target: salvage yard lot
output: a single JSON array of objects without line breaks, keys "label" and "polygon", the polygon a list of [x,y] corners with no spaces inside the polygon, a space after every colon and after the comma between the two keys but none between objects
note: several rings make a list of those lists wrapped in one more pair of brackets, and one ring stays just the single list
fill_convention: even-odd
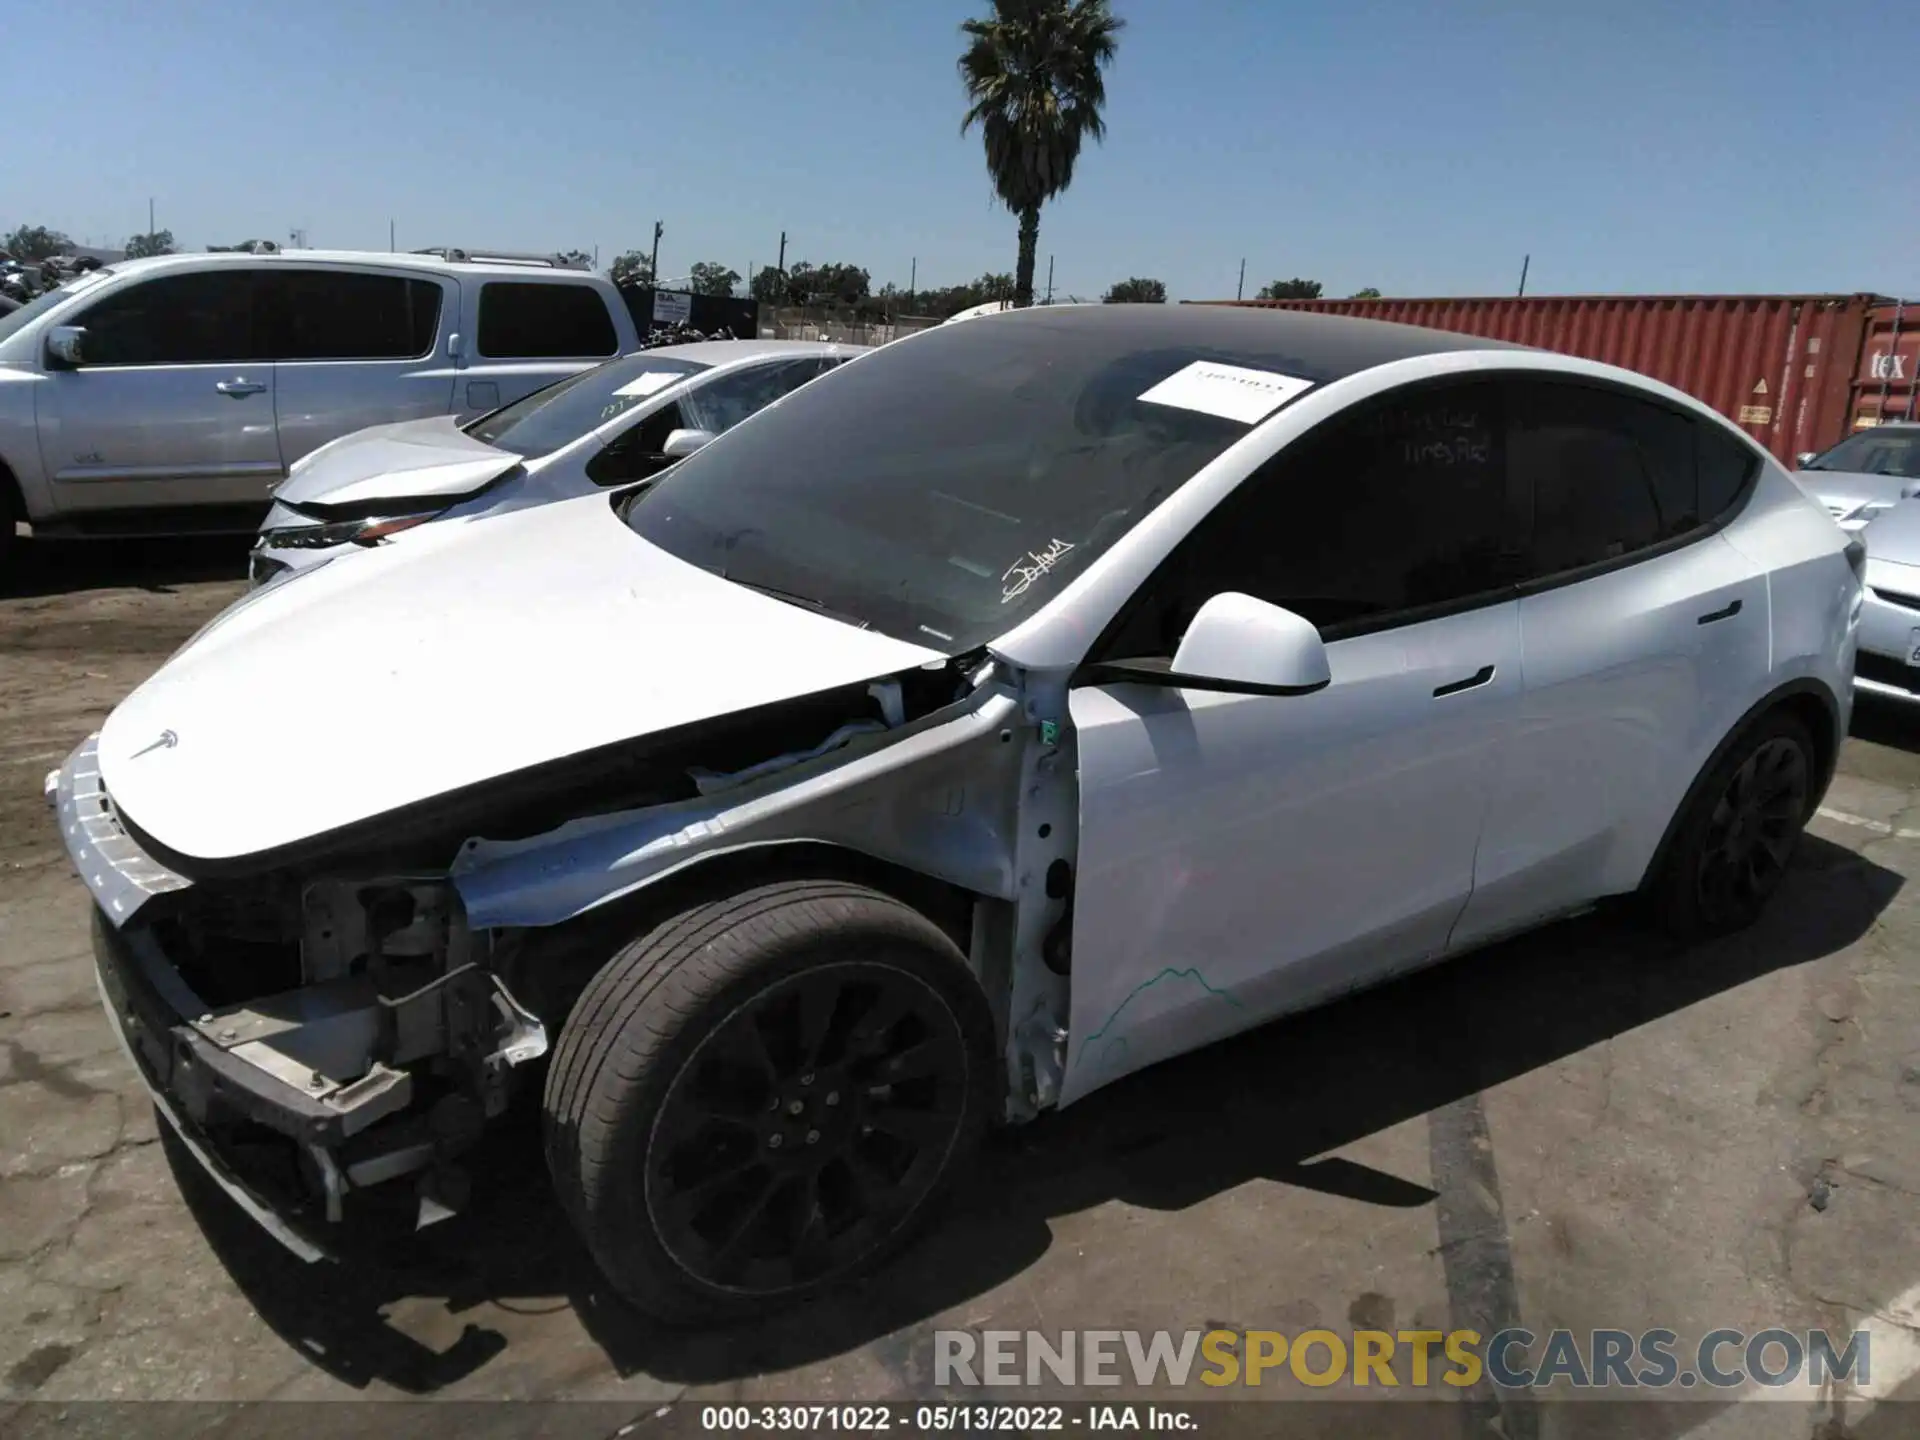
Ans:
[{"label": "salvage yard lot", "polygon": [[[822,1401],[911,1397],[931,1389],[934,1329],[1477,1328],[1763,1329],[1913,1324],[1920,1290],[1920,892],[1920,720],[1865,709],[1789,887],[1756,932],[1686,953],[1599,917],[1568,923],[1125,1081],[997,1145],[940,1230],[864,1288],[751,1331],[679,1337],[648,1327],[608,1295],[547,1197],[533,1120],[500,1133],[475,1160],[476,1201],[462,1217],[327,1268],[294,1262],[192,1176],[156,1124],[100,1012],[87,951],[86,904],[41,797],[41,778],[114,704],[241,589],[239,546],[39,548],[23,596],[0,601],[0,1399],[450,1397],[617,1399],[641,1408],[674,1396]],[[1649,1404],[1630,1434],[1680,1436],[1711,1419],[1711,1403]],[[292,755],[262,786],[325,782],[324,766]]]}]

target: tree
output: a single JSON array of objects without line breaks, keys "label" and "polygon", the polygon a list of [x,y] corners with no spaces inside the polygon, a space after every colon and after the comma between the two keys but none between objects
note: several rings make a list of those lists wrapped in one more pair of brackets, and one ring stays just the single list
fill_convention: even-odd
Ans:
[{"label": "tree", "polygon": [[739,273],[718,262],[700,262],[693,265],[691,271],[691,288],[693,293],[705,296],[731,297],[741,277]]},{"label": "tree", "polygon": [[788,293],[794,303],[829,304],[833,303],[852,304],[867,298],[870,292],[870,274],[866,269],[843,263],[814,264],[802,261],[789,267],[786,278]]},{"label": "tree", "polygon": [[588,252],[577,249],[572,249],[560,253],[558,258],[562,264],[575,268],[585,268],[592,265],[592,257]]},{"label": "tree", "polygon": [[788,302],[789,293],[786,275],[774,266],[764,266],[753,277],[749,287],[752,298],[763,303],[783,304]]},{"label": "tree", "polygon": [[130,259],[173,254],[176,248],[171,230],[163,230],[131,236],[126,243],[125,254]]},{"label": "tree", "polygon": [[648,286],[653,282],[651,259],[647,253],[635,250],[622,253],[613,260],[609,269],[610,278],[617,286]]},{"label": "tree", "polygon": [[1165,303],[1167,299],[1166,287],[1162,281],[1136,277],[1124,280],[1111,287],[1102,298],[1104,303]]},{"label": "tree", "polygon": [[3,243],[6,251],[16,259],[25,262],[39,261],[67,252],[72,246],[72,240],[63,233],[41,226],[22,225],[6,236]]},{"label": "tree", "polygon": [[988,171],[998,198],[1019,221],[1014,303],[1023,307],[1031,304],[1041,205],[1068,189],[1084,139],[1102,140],[1106,129],[1100,113],[1106,100],[1102,69],[1113,62],[1123,21],[1113,15],[1108,0],[993,0],[990,18],[965,20],[961,28],[968,44],[957,65],[970,103],[961,132],[980,126]]},{"label": "tree", "polygon": [[1348,298],[1356,300],[1372,300],[1382,298],[1382,293],[1379,289],[1372,287],[1367,287],[1356,292]]},{"label": "tree", "polygon": [[985,303],[1011,301],[1014,293],[1014,278],[1010,273],[990,274],[973,281],[950,287],[923,289],[916,298],[915,312],[923,315],[946,317]]},{"label": "tree", "polygon": [[1321,282],[1294,278],[1284,281],[1276,281],[1260,288],[1257,299],[1321,299],[1322,287]]}]

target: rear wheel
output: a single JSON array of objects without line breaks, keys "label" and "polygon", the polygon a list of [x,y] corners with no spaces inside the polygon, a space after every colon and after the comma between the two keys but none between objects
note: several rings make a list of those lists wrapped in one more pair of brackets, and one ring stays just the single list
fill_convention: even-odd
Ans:
[{"label": "rear wheel", "polygon": [[18,512],[8,479],[0,468],[0,594],[8,593],[14,580],[21,555],[21,546],[16,534],[16,522],[23,518]]},{"label": "rear wheel", "polygon": [[1762,718],[1727,751],[1692,796],[1663,867],[1649,893],[1665,929],[1682,939],[1702,939],[1734,932],[1753,924],[1782,883],[1810,813],[1814,795],[1815,749],[1806,727],[1789,713],[1777,712]]},{"label": "rear wheel", "polygon": [[984,997],[956,946],[931,922],[890,896],[840,881],[771,884],[690,909],[619,952],[590,984],[563,1030],[546,1089],[547,1153],[560,1200],[614,1287],[644,1311],[681,1322],[741,1318],[798,1301],[878,1263],[907,1239],[959,1170],[984,1131],[994,1095],[992,1025]]}]

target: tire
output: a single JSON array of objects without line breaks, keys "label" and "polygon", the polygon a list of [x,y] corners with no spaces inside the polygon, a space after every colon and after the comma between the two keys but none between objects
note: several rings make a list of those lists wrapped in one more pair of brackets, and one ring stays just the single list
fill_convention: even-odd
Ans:
[{"label": "tire", "polygon": [[1690,794],[1670,847],[1646,892],[1655,921],[1674,938],[1694,942],[1733,933],[1752,925],[1782,883],[1815,802],[1816,752],[1806,725],[1784,710],[1763,715],[1727,749]]},{"label": "tire", "polygon": [[23,547],[16,534],[16,522],[23,517],[17,513],[8,478],[0,472],[0,595],[10,594],[13,589],[22,557]]},{"label": "tire", "polygon": [[544,1092],[545,1154],[561,1205],[615,1290],[644,1312],[676,1324],[748,1319],[796,1303],[884,1262],[923,1224],[981,1139],[1000,1090],[990,1007],[958,948],[931,921],[891,896],[845,881],[805,880],[769,884],[688,908],[619,951],[589,983],[562,1030]]}]

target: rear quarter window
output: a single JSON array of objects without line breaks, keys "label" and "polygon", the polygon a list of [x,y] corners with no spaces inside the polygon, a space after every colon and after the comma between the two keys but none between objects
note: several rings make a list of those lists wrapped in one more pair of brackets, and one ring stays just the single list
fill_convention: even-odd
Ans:
[{"label": "rear quarter window", "polygon": [[1696,462],[1700,514],[1706,521],[1723,519],[1742,502],[1760,467],[1759,458],[1739,441],[1704,422],[1696,421]]},{"label": "rear quarter window", "polygon": [[603,358],[615,354],[617,334],[600,292],[592,286],[562,283],[525,283],[490,281],[481,286],[477,344],[478,353],[484,358]]}]

